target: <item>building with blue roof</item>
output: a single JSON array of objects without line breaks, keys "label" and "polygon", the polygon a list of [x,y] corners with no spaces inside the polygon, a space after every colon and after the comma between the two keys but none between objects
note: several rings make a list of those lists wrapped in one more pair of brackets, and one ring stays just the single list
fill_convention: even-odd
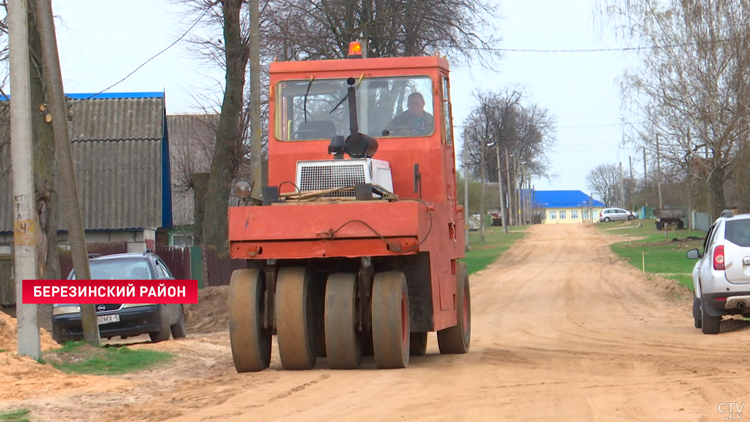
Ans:
[{"label": "building with blue roof", "polygon": [[594,199],[590,196],[579,190],[548,190],[544,191],[538,190],[533,192],[535,208],[544,210],[544,216],[542,220],[544,224],[568,224],[590,222],[597,222],[599,213],[606,207],[604,203]]}]

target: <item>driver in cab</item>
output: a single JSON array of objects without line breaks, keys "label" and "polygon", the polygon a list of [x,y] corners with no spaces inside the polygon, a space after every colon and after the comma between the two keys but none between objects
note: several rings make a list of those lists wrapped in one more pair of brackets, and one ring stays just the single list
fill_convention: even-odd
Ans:
[{"label": "driver in cab", "polygon": [[384,136],[424,136],[432,134],[434,129],[434,117],[429,113],[424,111],[425,101],[421,93],[415,92],[408,95],[407,106],[407,110],[395,117],[387,126],[386,130],[382,131]]}]

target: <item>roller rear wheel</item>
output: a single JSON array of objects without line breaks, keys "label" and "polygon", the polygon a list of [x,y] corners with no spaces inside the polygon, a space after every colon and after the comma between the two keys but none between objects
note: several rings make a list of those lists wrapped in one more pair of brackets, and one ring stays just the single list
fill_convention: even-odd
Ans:
[{"label": "roller rear wheel", "polygon": [[262,271],[255,269],[240,269],[233,272],[230,281],[230,287],[228,307],[229,311],[229,327],[232,355],[235,367],[238,372],[255,372],[268,368],[270,364],[271,348],[271,332],[264,328],[262,318],[265,283]]},{"label": "roller rear wheel", "polygon": [[456,309],[457,317],[457,325],[438,331],[438,342],[441,354],[460,354],[467,353],[469,349],[471,333],[471,318],[470,295],[468,272],[464,263],[459,261],[457,268],[457,275],[456,279],[457,285]]},{"label": "roller rear wheel", "polygon": [[310,289],[311,279],[311,271],[305,267],[287,267],[279,269],[277,277],[275,304],[278,347],[283,368],[289,370],[299,370],[312,369],[315,364],[316,356],[314,336],[314,325],[313,302]]},{"label": "roller rear wheel", "polygon": [[409,362],[410,338],[410,323],[408,295],[405,275],[400,272],[383,272],[375,274],[373,282],[372,307],[372,324],[374,357],[377,367],[382,369],[401,368],[407,367]]},{"label": "roller rear wheel", "polygon": [[325,336],[325,343],[329,365],[332,369],[355,369],[360,367],[362,352],[362,333],[357,328],[357,282],[356,275],[352,273],[335,273],[328,276],[325,293],[325,309],[324,314]]}]

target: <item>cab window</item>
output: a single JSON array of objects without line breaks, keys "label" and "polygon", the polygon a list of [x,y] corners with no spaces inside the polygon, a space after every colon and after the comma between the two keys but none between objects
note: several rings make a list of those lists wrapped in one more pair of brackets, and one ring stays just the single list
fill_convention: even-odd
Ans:
[{"label": "cab window", "polygon": [[452,122],[449,80],[445,75],[441,76],[442,100],[443,110],[442,108],[443,120],[443,124],[444,142],[449,145],[453,143]]},{"label": "cab window", "polygon": [[[358,123],[359,131],[373,137],[416,137],[432,135],[435,130],[432,80],[426,76],[412,76],[408,77],[378,77],[359,79],[355,77]],[[337,135],[349,136],[349,107],[346,99],[348,86],[347,78],[325,79],[306,79],[280,82],[277,89],[275,138],[283,141],[328,140]]]}]

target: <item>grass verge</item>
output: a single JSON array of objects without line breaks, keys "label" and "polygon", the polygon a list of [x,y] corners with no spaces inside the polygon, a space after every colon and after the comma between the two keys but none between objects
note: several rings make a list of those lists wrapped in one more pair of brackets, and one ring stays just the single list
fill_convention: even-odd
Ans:
[{"label": "grass verge", "polygon": [[479,244],[479,232],[470,232],[469,237],[470,250],[466,252],[465,257],[460,260],[465,263],[470,274],[484,269],[498,258],[501,254],[507,250],[518,240],[523,238],[528,230],[528,226],[520,226],[508,227],[508,233],[503,233],[502,227],[493,226],[485,230],[485,242]]},{"label": "grass verge", "polygon": [[95,347],[83,342],[67,342],[62,348],[45,354],[45,360],[64,372],[101,375],[113,375],[139,371],[172,360],[173,354],[145,349],[133,350],[124,346]]},{"label": "grass verge", "polygon": [[27,417],[31,410],[25,409],[19,409],[17,410],[9,411],[0,413],[0,421],[15,422],[29,422],[29,419]]},{"label": "grass verge", "polygon": [[595,224],[596,228],[606,233],[626,237],[625,241],[612,244],[611,249],[615,254],[623,258],[630,264],[642,271],[653,273],[666,278],[675,280],[692,291],[692,270],[696,261],[685,258],[687,251],[696,248],[701,249],[705,233],[697,231],[679,230],[656,231],[651,221],[641,221],[643,227],[637,227],[639,220],[628,222],[613,222]]}]

